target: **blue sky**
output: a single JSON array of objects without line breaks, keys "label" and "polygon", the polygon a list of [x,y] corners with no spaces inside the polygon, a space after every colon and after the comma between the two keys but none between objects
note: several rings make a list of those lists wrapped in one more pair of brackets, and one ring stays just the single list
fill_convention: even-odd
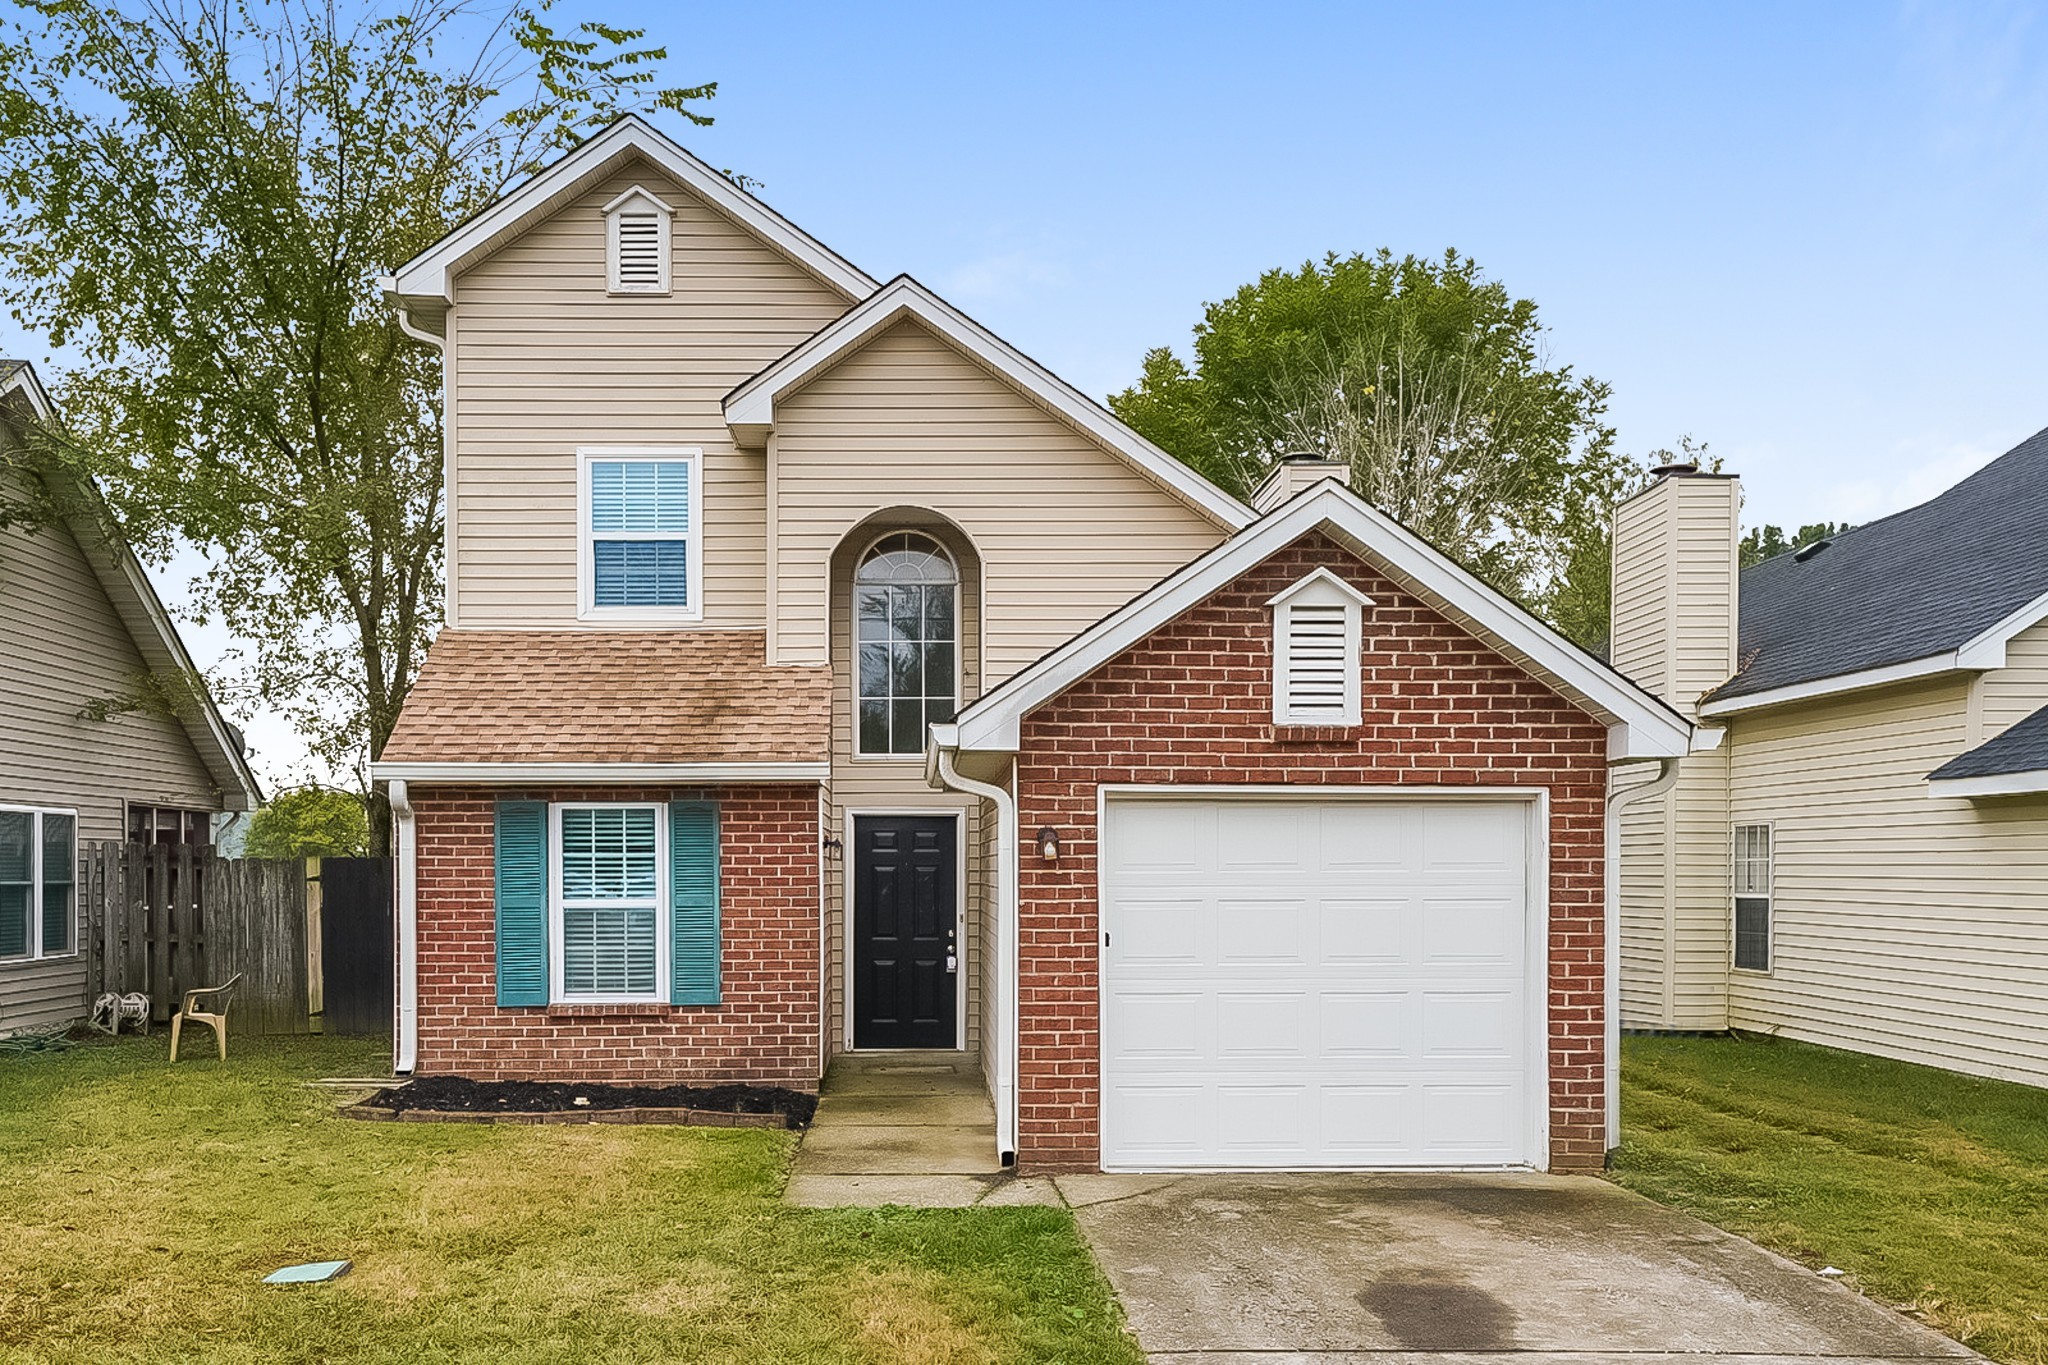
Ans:
[{"label": "blue sky", "polygon": [[[1126,385],[1150,345],[1184,346],[1203,305],[1269,269],[1333,250],[1462,251],[1542,310],[1553,358],[1611,382],[1622,448],[1641,453],[1692,434],[1747,481],[1749,521],[1866,520],[1921,500],[2048,423],[2048,12],[2041,4],[1623,5],[906,6],[587,4],[561,0],[560,17],[642,25],[668,46],[674,82],[719,81],[715,127],[678,131],[693,151],[763,181],[766,200],[876,276],[913,273],[1093,395]],[[0,351],[39,357],[44,350],[0,321]],[[226,646],[214,631],[191,631],[204,657]]]}]

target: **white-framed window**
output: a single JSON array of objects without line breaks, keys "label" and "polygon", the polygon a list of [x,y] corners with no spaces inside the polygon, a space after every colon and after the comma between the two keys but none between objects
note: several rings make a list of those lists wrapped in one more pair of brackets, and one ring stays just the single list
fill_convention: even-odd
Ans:
[{"label": "white-framed window", "polygon": [[669,999],[670,964],[669,879],[667,807],[659,803],[567,803],[550,806],[549,913],[550,999],[565,1003],[650,1002]]},{"label": "white-framed window", "polygon": [[608,292],[612,294],[668,295],[671,291],[670,267],[673,208],[647,190],[635,185],[605,205]]},{"label": "white-framed window", "polygon": [[76,952],[77,817],[74,809],[0,806],[0,961],[69,956]]},{"label": "white-framed window", "polygon": [[857,754],[864,757],[923,755],[929,725],[950,722],[958,710],[960,681],[959,618],[959,573],[951,556],[937,540],[918,532],[895,532],[876,540],[860,557],[853,584],[855,633],[854,703]]},{"label": "white-framed window", "polygon": [[701,450],[693,447],[585,447],[579,449],[579,614],[585,618],[657,621],[692,621],[702,619],[701,548]]},{"label": "white-framed window", "polygon": [[1356,726],[1362,722],[1361,656],[1364,611],[1375,602],[1326,568],[1317,568],[1273,598],[1273,720],[1276,725]]},{"label": "white-framed window", "polygon": [[1733,964],[1738,970],[1767,972],[1771,969],[1773,905],[1773,826],[1768,823],[1735,824],[1732,833],[1732,876]]}]

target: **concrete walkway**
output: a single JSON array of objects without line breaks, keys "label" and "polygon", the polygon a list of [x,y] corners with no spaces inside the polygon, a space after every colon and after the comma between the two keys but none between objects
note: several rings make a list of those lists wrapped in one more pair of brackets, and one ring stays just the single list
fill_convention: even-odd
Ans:
[{"label": "concrete walkway", "polygon": [[818,1112],[799,1149],[785,1198],[802,1207],[882,1206],[954,1207],[1060,1203],[1049,1180],[1019,1180],[1001,1166],[997,1154],[993,1109],[976,1056],[959,1052],[860,1052],[836,1057],[822,1085]]},{"label": "concrete walkway", "polygon": [[1945,1362],[1981,1359],[1957,1343],[1796,1264],[1596,1178],[1505,1175],[1060,1176],[1057,1183],[1108,1274],[1143,1348],[1154,1365],[1279,1365],[1284,1362],[1463,1365],[1512,1355],[1515,1365],[1637,1365],[1790,1362]]}]

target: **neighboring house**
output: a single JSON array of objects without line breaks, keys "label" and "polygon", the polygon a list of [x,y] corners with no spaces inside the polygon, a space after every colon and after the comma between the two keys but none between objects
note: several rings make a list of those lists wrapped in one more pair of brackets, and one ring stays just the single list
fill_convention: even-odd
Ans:
[{"label": "neighboring house", "polygon": [[203,692],[179,719],[138,710],[89,719],[90,705],[130,696],[146,674],[197,676],[160,601],[90,483],[40,468],[23,438],[30,424],[51,419],[49,400],[28,365],[0,359],[0,477],[8,503],[41,502],[56,511],[48,520],[0,528],[0,1032],[61,1022],[85,1013],[86,961],[80,939],[79,845],[100,840],[209,843],[218,813],[252,810],[261,799],[235,733]]},{"label": "neighboring house", "polygon": [[1678,1030],[1754,1029],[1989,1076],[2048,1085],[2048,432],[2041,432],[1928,503],[1737,573],[1738,482],[1677,468],[1618,511],[1615,530],[1613,659],[1624,672],[1721,735],[1719,747],[1688,762],[1670,795],[1634,806],[1625,827],[1622,1011],[1627,1027]]},{"label": "neighboring house", "polygon": [[1604,879],[1609,764],[1685,753],[1689,725],[1350,495],[1316,462],[1283,465],[1248,509],[911,279],[878,284],[640,121],[627,119],[547,168],[387,281],[409,330],[442,346],[446,362],[448,619],[376,769],[398,812],[400,955],[396,1069],[493,1077],[743,1080],[810,1088],[842,1049],[963,1049],[986,1071],[1002,1155],[1034,1167],[1599,1165],[1612,1118]]}]

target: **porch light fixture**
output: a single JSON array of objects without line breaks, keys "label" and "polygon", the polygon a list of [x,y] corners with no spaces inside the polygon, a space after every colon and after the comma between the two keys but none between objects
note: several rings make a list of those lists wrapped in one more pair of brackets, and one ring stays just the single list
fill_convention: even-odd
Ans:
[{"label": "porch light fixture", "polygon": [[1059,836],[1056,830],[1048,825],[1038,831],[1037,840],[1042,859],[1049,863],[1057,863],[1059,858],[1060,844]]},{"label": "porch light fixture", "polygon": [[828,858],[837,858],[843,853],[843,844],[837,836],[828,832],[821,841],[822,850]]}]

